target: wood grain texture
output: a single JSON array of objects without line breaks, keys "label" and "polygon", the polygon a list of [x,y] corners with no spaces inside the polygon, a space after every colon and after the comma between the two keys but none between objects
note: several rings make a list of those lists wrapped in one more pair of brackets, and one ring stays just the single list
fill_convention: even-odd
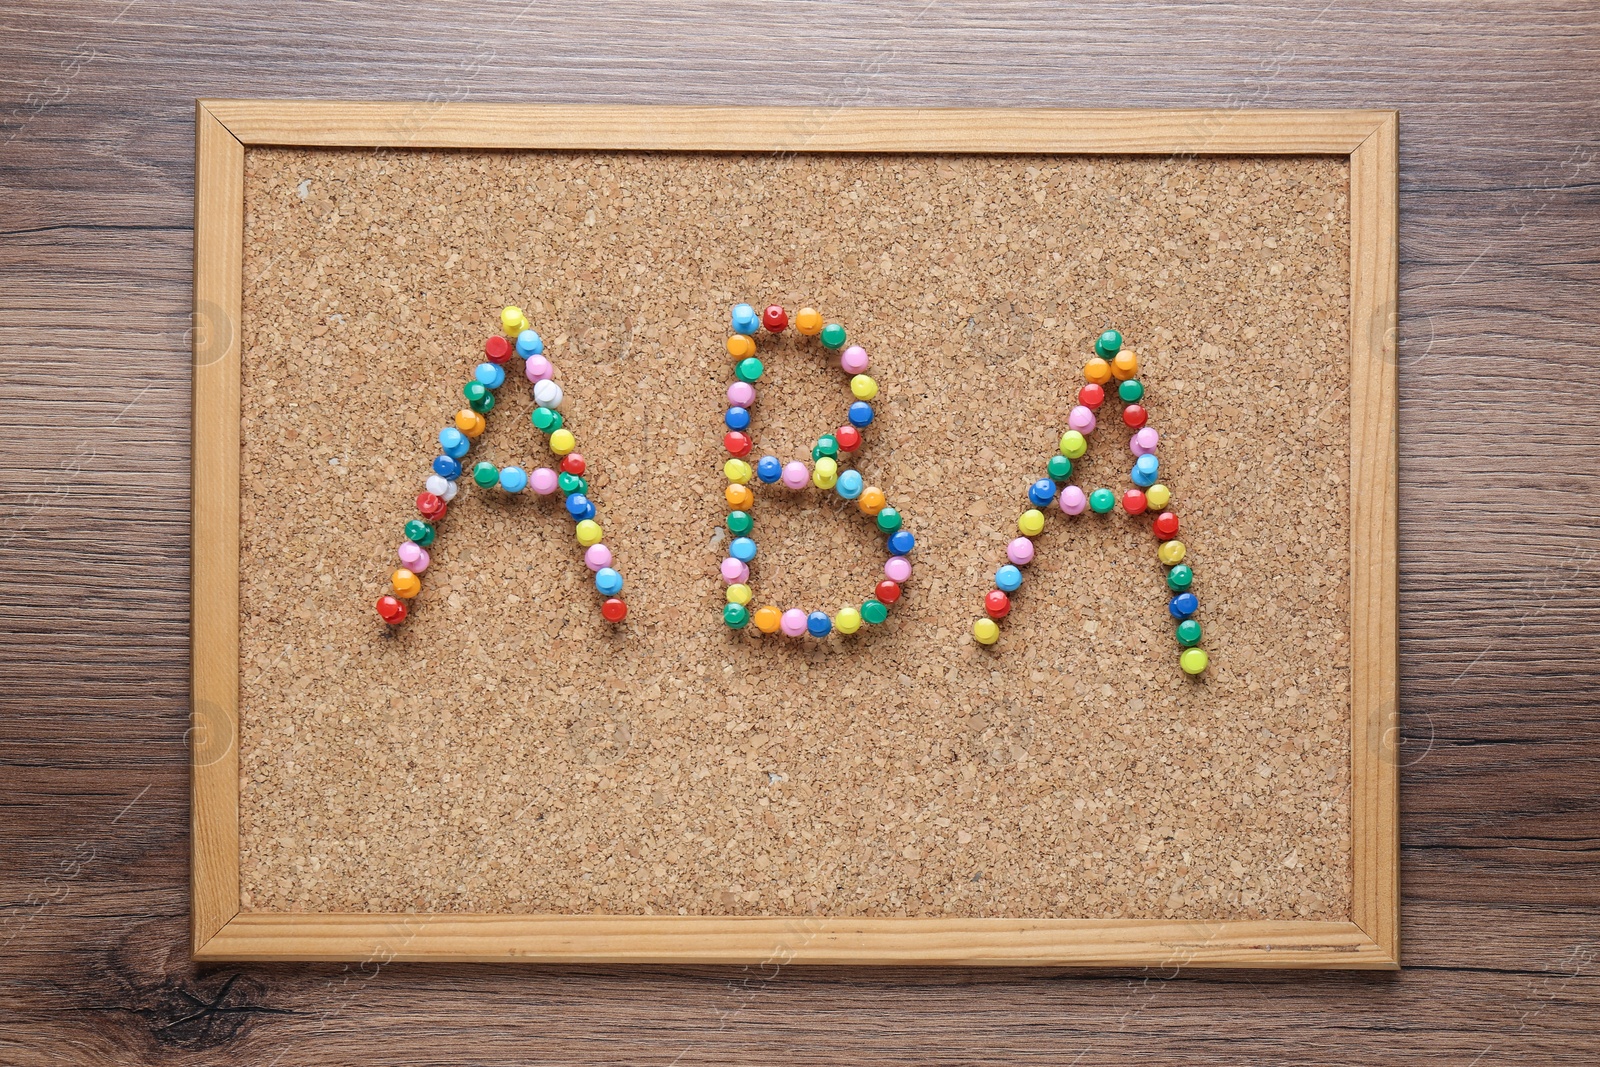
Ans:
[{"label": "wood grain texture", "polygon": [[630,106],[508,106],[445,101],[408,103],[209,100],[201,104],[246,145],[508,149],[757,150],[779,152],[1019,152],[1348,154],[1361,145],[1385,116],[1377,111],[1175,109],[1162,112],[1012,108],[1001,123],[988,108],[907,109],[775,107],[758,108],[656,107],[647,115]]},{"label": "wood grain texture", "polygon": [[1350,922],[1281,921],[1177,922],[1158,920],[1102,920],[733,918],[661,916],[580,916],[303,914],[246,912],[236,917],[195,952],[198,959],[212,961],[365,960],[375,958],[434,962],[495,961],[555,963],[788,964],[941,964],[967,967],[1049,965],[1362,969],[1394,969],[1394,959],[1361,928]]},{"label": "wood grain texture", "polygon": [[192,646],[192,932],[195,945],[205,944],[239,909],[238,669],[240,445],[240,375],[244,202],[244,147],[201,104],[197,108],[194,310],[194,389],[192,427],[192,633],[198,636]]},{"label": "wood grain texture", "polygon": [[[1592,4],[1228,5],[1126,3],[1070,11],[1043,4],[697,6],[480,4],[474,19],[452,9],[366,3],[315,8],[60,6],[33,1],[7,7],[0,93],[0,515],[0,806],[0,1062],[27,1064],[461,1062],[804,1063],[1536,1064],[1593,1061],[1600,1029],[1600,872],[1596,666],[1600,645],[1599,559],[1582,516],[1596,501],[1594,417],[1600,410],[1600,313],[1592,235],[1600,225],[1600,29]],[[190,292],[194,98],[292,95],[340,98],[909,106],[1390,107],[1402,109],[1398,347],[1401,846],[1406,970],[1399,974],[1142,973],[1090,977],[1068,970],[914,972],[894,969],[494,967],[407,964],[195,967],[187,958]]]},{"label": "wood grain texture", "polygon": [[1351,273],[1352,655],[1352,769],[1351,792],[1352,848],[1352,919],[1396,961],[1400,958],[1398,911],[1399,898],[1397,606],[1397,488],[1396,309],[1398,120],[1390,114],[1349,157],[1352,209]]}]

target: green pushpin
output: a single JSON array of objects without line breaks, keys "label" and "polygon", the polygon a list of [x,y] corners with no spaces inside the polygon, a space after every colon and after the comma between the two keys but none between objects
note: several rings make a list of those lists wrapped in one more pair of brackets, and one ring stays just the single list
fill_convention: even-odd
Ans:
[{"label": "green pushpin", "polygon": [[878,528],[885,533],[892,533],[901,528],[902,522],[901,514],[895,509],[886,506],[879,511],[876,520]]},{"label": "green pushpin", "polygon": [[1129,379],[1121,383],[1118,387],[1118,395],[1122,400],[1130,403],[1140,401],[1144,395],[1145,390],[1141,382],[1136,379]]},{"label": "green pushpin", "polygon": [[1119,351],[1123,343],[1123,338],[1119,331],[1113,330],[1104,331],[1095,343],[1096,354],[1108,360]]},{"label": "green pushpin", "polygon": [[747,357],[739,362],[736,367],[735,374],[740,380],[749,383],[754,383],[760,378],[764,370],[762,362],[757,357]]},{"label": "green pushpin", "polygon": [[846,332],[843,326],[835,323],[831,323],[823,327],[820,336],[821,342],[826,349],[840,349],[846,342]]},{"label": "green pushpin", "polygon": [[1070,459],[1058,453],[1050,458],[1047,465],[1048,476],[1053,480],[1059,482],[1070,477],[1072,470],[1072,464]]},{"label": "green pushpin", "polygon": [[860,612],[864,621],[872,625],[880,624],[886,620],[888,612],[887,606],[877,599],[869,599],[863,603]]},{"label": "green pushpin", "polygon": [[1193,619],[1186,619],[1178,625],[1176,632],[1178,642],[1184,647],[1191,647],[1198,644],[1203,636],[1200,624]]},{"label": "green pushpin", "polygon": [[733,629],[743,629],[749,621],[749,613],[745,606],[731,602],[726,604],[723,610],[723,619],[726,625]]},{"label": "green pushpin", "polygon": [[839,452],[839,445],[836,437],[831,434],[827,434],[820,436],[812,454],[814,460],[825,456],[830,457],[836,457]]},{"label": "green pushpin", "polygon": [[430,545],[435,540],[435,528],[429,523],[419,519],[414,519],[407,522],[404,532],[407,540],[411,541],[422,547]]},{"label": "green pushpin", "polygon": [[1193,576],[1191,568],[1185,564],[1180,564],[1170,569],[1167,575],[1167,584],[1170,590],[1181,593],[1187,590],[1192,583]]},{"label": "green pushpin", "polygon": [[1091,492],[1089,499],[1089,506],[1096,514],[1104,514],[1110,511],[1115,503],[1115,495],[1109,488],[1100,488]]},{"label": "green pushpin", "polygon": [[493,464],[483,460],[475,465],[473,471],[473,480],[480,487],[487,488],[496,484],[499,479],[499,471]]},{"label": "green pushpin", "polygon": [[729,513],[727,517],[727,528],[736,536],[742,536],[749,533],[753,526],[752,516],[747,511],[736,510]]},{"label": "green pushpin", "polygon": [[494,394],[480,382],[474,381],[466,384],[462,391],[471,409],[481,414],[486,414],[493,409],[495,402]]}]

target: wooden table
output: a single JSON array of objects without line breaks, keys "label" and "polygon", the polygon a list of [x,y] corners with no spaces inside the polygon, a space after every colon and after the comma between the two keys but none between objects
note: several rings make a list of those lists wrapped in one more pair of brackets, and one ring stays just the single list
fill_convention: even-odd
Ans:
[{"label": "wooden table", "polygon": [[[224,12],[122,1],[65,6],[17,0],[0,22],[0,806],[0,1062],[22,1064],[673,1063],[1444,1063],[1581,1062],[1600,1058],[1600,616],[1595,419],[1600,410],[1600,195],[1600,13],[1584,3],[1413,7],[1124,5],[1078,12],[1047,4],[683,6],[670,17],[645,5],[477,4],[477,13],[372,3]],[[369,965],[194,968],[187,959],[188,410],[194,98],[198,96],[850,105],[1392,107],[1401,109],[1401,409],[1404,972],[1399,974],[1154,973],[653,969]]]}]

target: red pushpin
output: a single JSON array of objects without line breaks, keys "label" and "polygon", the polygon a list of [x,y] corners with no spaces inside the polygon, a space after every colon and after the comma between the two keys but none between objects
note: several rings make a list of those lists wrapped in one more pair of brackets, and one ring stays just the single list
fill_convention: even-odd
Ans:
[{"label": "red pushpin", "polygon": [[1093,383],[1087,383],[1079,389],[1078,400],[1081,405],[1095,410],[1104,402],[1105,392],[1101,385]]},{"label": "red pushpin", "polygon": [[1127,426],[1134,429],[1142,428],[1147,420],[1147,411],[1141,404],[1132,403],[1123,408],[1122,419]]},{"label": "red pushpin", "polygon": [[1011,603],[1009,597],[1004,591],[997,589],[992,589],[985,595],[985,611],[992,619],[999,619],[1005,617],[1011,609]]},{"label": "red pushpin", "polygon": [[445,515],[447,508],[445,501],[438,496],[430,492],[423,492],[415,499],[418,510],[427,520],[434,521],[440,519]]},{"label": "red pushpin", "polygon": [[376,603],[376,610],[381,619],[390,626],[398,625],[404,621],[407,615],[406,605],[396,597],[390,595],[386,595],[379,598]]},{"label": "red pushpin", "polygon": [[627,605],[622,599],[613,597],[606,600],[602,606],[602,615],[606,620],[614,623],[622,621],[627,615]]},{"label": "red pushpin", "polygon": [[788,314],[782,306],[774,304],[765,308],[762,314],[762,324],[769,332],[780,333],[788,326],[789,320]]},{"label": "red pushpin", "polygon": [[740,431],[730,430],[724,436],[724,444],[727,451],[735,457],[744,457],[752,450],[752,442],[748,435]]},{"label": "red pushpin", "polygon": [[1122,501],[1123,508],[1126,513],[1133,515],[1142,514],[1147,510],[1148,502],[1144,492],[1138,489],[1130,489],[1123,494]]},{"label": "red pushpin", "polygon": [[563,457],[560,466],[562,472],[578,476],[583,475],[586,469],[586,461],[580,453],[572,452]]},{"label": "red pushpin", "polygon": [[1154,521],[1153,526],[1157,538],[1164,541],[1175,539],[1179,528],[1179,519],[1174,513],[1167,511],[1160,514]]},{"label": "red pushpin", "polygon": [[885,604],[892,604],[900,599],[902,592],[899,584],[891,580],[885,579],[876,584],[875,595],[878,600]]},{"label": "red pushpin", "polygon": [[853,452],[861,445],[861,435],[859,429],[851,425],[845,425],[835,430],[835,437],[842,452]]},{"label": "red pushpin", "polygon": [[509,360],[513,352],[511,342],[505,337],[498,334],[489,338],[485,343],[485,354],[490,361],[496,364],[502,364]]}]

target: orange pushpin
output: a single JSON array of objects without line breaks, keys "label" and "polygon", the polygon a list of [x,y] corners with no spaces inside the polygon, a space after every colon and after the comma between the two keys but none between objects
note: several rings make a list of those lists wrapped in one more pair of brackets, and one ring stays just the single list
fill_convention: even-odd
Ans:
[{"label": "orange pushpin", "polygon": [[394,571],[391,577],[391,582],[395,596],[405,599],[411,599],[420,593],[421,585],[420,580],[415,573],[405,568],[401,568]]}]

